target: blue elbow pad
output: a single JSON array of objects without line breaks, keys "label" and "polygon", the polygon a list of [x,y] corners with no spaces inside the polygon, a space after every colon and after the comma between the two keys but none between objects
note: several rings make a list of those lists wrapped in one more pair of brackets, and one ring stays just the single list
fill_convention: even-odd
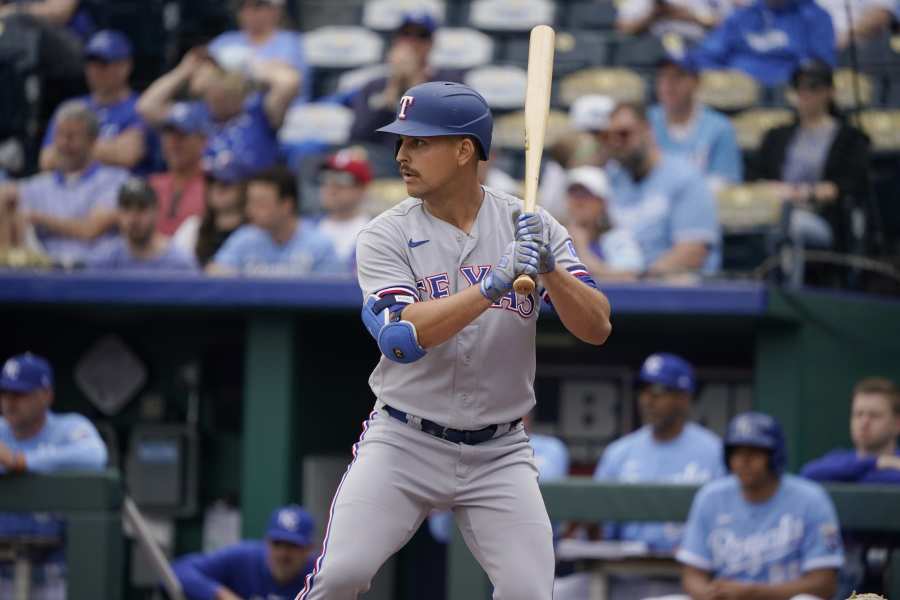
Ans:
[{"label": "blue elbow pad", "polygon": [[390,360],[401,363],[412,363],[426,355],[426,351],[418,344],[416,331],[413,324],[401,319],[402,309],[415,300],[410,296],[387,295],[383,299],[373,295],[368,297],[362,308],[362,320],[370,334],[375,339],[382,354]]}]

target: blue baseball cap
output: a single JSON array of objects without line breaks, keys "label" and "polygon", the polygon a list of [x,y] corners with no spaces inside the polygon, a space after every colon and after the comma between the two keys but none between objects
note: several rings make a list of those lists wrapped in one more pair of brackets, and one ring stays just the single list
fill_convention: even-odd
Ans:
[{"label": "blue baseball cap", "polygon": [[49,363],[42,357],[30,353],[26,353],[9,358],[4,365],[0,377],[0,390],[4,391],[25,393],[42,388],[51,388],[53,384],[53,372]]},{"label": "blue baseball cap", "polygon": [[87,60],[96,59],[106,62],[111,62],[123,60],[131,58],[132,54],[132,45],[128,38],[121,32],[114,30],[101,30],[91,37],[85,49],[85,56]]},{"label": "blue baseball cap", "polygon": [[425,10],[417,10],[404,13],[396,30],[399,34],[404,28],[411,27],[415,27],[423,29],[430,35],[434,33],[437,28],[437,23],[433,15],[429,12]]},{"label": "blue baseball cap", "polygon": [[202,134],[206,135],[209,133],[210,123],[208,112],[201,102],[177,102],[171,108],[168,114],[160,125],[160,129],[173,129],[185,134]]},{"label": "blue baseball cap", "polygon": [[642,365],[638,380],[644,383],[659,384],[672,389],[692,393],[695,388],[695,381],[693,367],[686,361],[677,355],[666,353],[656,353],[649,356]]},{"label": "blue baseball cap", "polygon": [[271,515],[266,535],[267,540],[287,542],[299,546],[309,546],[312,542],[314,523],[313,517],[299,505],[293,504],[276,509]]}]

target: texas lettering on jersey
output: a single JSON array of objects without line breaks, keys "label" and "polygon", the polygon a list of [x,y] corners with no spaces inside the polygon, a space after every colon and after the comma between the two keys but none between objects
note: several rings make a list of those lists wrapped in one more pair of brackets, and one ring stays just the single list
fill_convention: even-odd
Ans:
[{"label": "texas lettering on jersey", "polygon": [[[430,275],[416,281],[416,285],[420,300],[445,298],[451,295],[449,277],[447,273]],[[521,296],[512,291],[492,304],[491,308],[507,310],[515,313],[525,319],[532,317],[535,313],[537,303],[533,295]],[[465,265],[460,267],[460,271],[470,286],[478,285],[491,270],[492,265]]]}]

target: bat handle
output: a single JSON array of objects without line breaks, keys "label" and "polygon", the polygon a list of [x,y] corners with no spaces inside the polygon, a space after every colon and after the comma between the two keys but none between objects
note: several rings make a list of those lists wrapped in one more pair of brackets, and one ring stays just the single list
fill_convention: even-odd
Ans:
[{"label": "bat handle", "polygon": [[530,276],[523,274],[517,277],[514,282],[513,288],[517,294],[526,296],[532,293],[535,288],[535,282]]}]

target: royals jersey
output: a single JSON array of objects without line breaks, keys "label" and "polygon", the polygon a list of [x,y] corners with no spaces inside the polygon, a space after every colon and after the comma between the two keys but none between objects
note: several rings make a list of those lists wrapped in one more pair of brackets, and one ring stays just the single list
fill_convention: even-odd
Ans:
[{"label": "royals jersey", "polygon": [[790,475],[784,475],[775,494],[763,503],[751,503],[744,499],[738,480],[731,476],[711,482],[699,491],[692,505],[682,546],[676,555],[679,561],[710,573],[714,579],[776,584],[797,579],[807,572],[820,569],[839,569],[843,563],[843,551],[838,520],[831,499],[818,484]]},{"label": "royals jersey", "polygon": [[[401,410],[453,428],[472,430],[521,418],[534,406],[535,334],[540,302],[536,295],[520,296],[511,291],[452,338],[432,348],[420,360],[405,365],[381,357],[368,382],[379,400]],[[421,301],[443,298],[480,283],[514,238],[514,213],[523,209],[520,199],[484,187],[484,200],[469,234],[430,214],[422,200],[409,198],[376,218],[361,231],[357,243],[357,270],[364,297],[395,294]],[[550,242],[558,264],[593,287],[593,282],[578,258],[566,229],[540,208],[550,230]]]}]

